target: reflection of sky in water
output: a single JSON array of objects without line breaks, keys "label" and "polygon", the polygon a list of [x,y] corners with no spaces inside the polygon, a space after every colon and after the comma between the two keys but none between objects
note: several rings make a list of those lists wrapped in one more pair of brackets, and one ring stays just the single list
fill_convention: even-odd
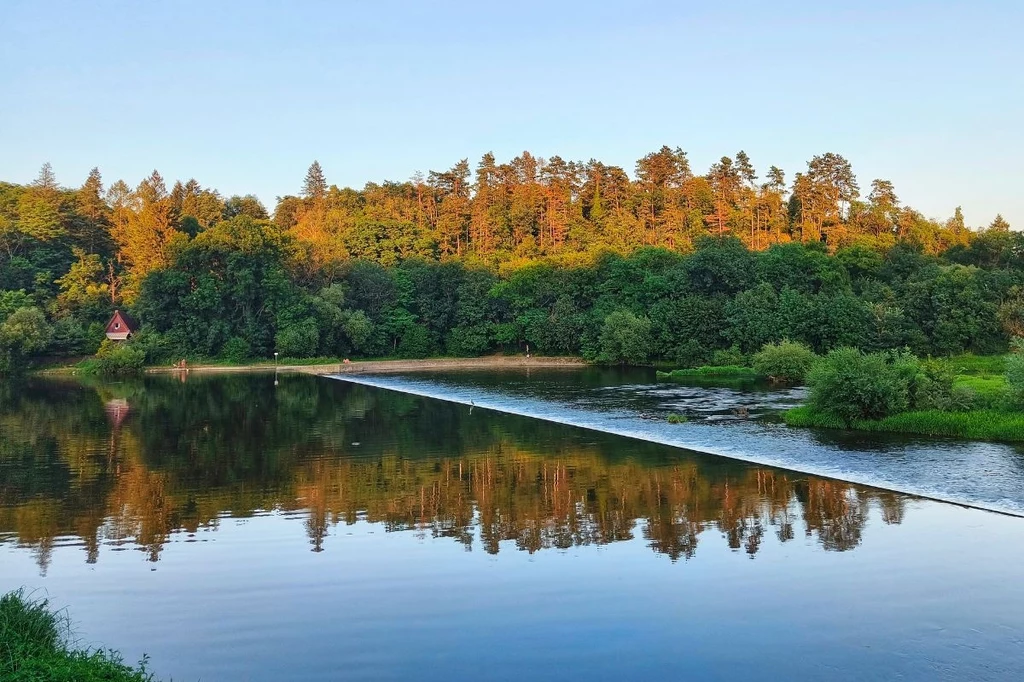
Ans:
[{"label": "reflection of sky in water", "polygon": [[[58,389],[36,394],[0,434],[0,519],[21,530],[0,543],[0,590],[23,586],[68,609],[79,645],[115,647],[131,662],[148,653],[152,669],[164,680],[557,680],[794,679],[1017,680],[1024,637],[1024,520],[687,452],[395,392],[308,377],[254,375],[170,383],[151,378],[126,401]],[[621,381],[561,381],[477,375],[473,380],[385,377],[396,385],[593,425],[597,430],[634,430],[647,439],[697,439],[806,456],[922,459],[924,441],[826,441],[799,431],[792,447],[778,425],[738,418],[737,405],[763,415],[800,396]],[[662,417],[682,410],[729,420],[669,426]]]},{"label": "reflection of sky in water", "polygon": [[[613,375],[579,377],[564,371],[532,374],[464,372],[460,373],[401,375],[342,375],[342,380],[401,391],[628,436],[909,493],[1016,514],[1024,514],[1024,452],[1019,446],[945,439],[805,429],[791,429],[767,417],[802,401],[805,389],[768,390],[755,387],[746,388],[685,385],[669,382],[618,381]],[[668,414],[685,414],[692,420],[684,424],[668,424]]]},{"label": "reflection of sky in water", "polygon": [[311,552],[299,519],[279,514],[224,520],[216,531],[200,531],[198,542],[171,541],[157,564],[148,564],[135,551],[110,554],[94,568],[81,563],[81,549],[58,548],[47,580],[39,580],[31,556],[10,546],[0,546],[0,583],[45,588],[54,605],[68,606],[82,644],[117,646],[131,662],[147,652],[157,673],[176,680],[486,680],[799,679],[1016,680],[1023,646],[1020,520],[917,500],[900,525],[885,525],[874,512],[868,522],[872,536],[854,552],[827,552],[803,536],[750,558],[742,551],[728,551],[710,528],[699,535],[708,548],[691,561],[673,563],[651,553],[642,540],[535,553],[465,551],[459,544],[411,532],[385,533],[379,524],[334,525],[324,553]]}]

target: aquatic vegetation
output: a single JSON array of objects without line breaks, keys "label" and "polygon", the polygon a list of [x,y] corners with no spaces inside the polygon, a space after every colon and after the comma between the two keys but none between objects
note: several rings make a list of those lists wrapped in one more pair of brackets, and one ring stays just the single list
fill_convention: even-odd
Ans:
[{"label": "aquatic vegetation", "polygon": [[667,422],[671,424],[679,424],[688,422],[688,418],[684,415],[678,414],[670,414],[667,418]]},{"label": "aquatic vegetation", "polygon": [[110,650],[97,650],[76,649],[69,644],[70,626],[66,613],[52,609],[47,600],[28,597],[23,591],[14,591],[0,597],[0,678],[8,682],[33,682],[47,680],[64,680],[78,682],[150,682],[155,679],[147,672],[145,658],[136,668],[125,664],[117,652]]},{"label": "aquatic vegetation", "polygon": [[661,379],[672,379],[712,377],[755,379],[759,377],[758,373],[749,367],[731,365],[721,366],[712,366],[708,365],[690,369],[677,369],[669,372],[657,371],[656,376]]}]

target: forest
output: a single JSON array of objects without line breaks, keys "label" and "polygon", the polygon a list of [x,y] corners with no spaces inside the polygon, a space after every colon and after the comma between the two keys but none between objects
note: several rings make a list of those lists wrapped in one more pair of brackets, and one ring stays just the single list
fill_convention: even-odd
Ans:
[{"label": "forest", "polygon": [[503,164],[487,153],[472,170],[468,160],[400,182],[369,183],[360,190],[330,185],[318,162],[311,165],[297,195],[281,195],[271,213],[254,195],[226,197],[192,179],[170,186],[156,171],[133,187],[121,179],[107,186],[96,168],[77,189],[63,186],[48,163],[29,185],[0,182],[0,371],[24,367],[26,358],[80,358],[100,350],[104,325],[114,309],[130,311],[143,325],[128,346],[140,362],[161,363],[182,357],[240,362],[279,354],[286,358],[471,356],[495,352],[579,355],[603,363],[701,365],[717,352],[748,354],[783,338],[804,343],[819,353],[847,345],[868,351],[904,347],[921,356],[1005,352],[1011,336],[1024,334],[1024,239],[1000,216],[984,227],[967,227],[959,209],[946,221],[931,220],[901,203],[891,182],[876,178],[863,191],[849,161],[834,152],[815,156],[791,180],[775,165],[760,175],[744,151],[721,159],[701,175],[692,171],[685,151],[664,147],[638,160],[631,175],[619,167],[523,154]]}]

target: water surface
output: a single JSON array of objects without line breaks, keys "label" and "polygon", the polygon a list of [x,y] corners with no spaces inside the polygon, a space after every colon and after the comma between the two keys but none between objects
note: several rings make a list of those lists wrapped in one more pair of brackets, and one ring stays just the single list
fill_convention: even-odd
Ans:
[{"label": "water surface", "polygon": [[[343,375],[335,377],[343,380],[558,422],[717,454],[766,465],[778,466],[1011,514],[1024,515],[1024,446],[906,435],[789,428],[780,422],[780,412],[805,401],[805,388],[775,389],[749,381],[688,383],[655,379],[653,370],[588,368],[584,370],[533,370],[529,372],[427,372],[402,375]],[[668,424],[669,414],[682,414],[690,420],[685,424]]]},{"label": "water surface", "polygon": [[132,661],[147,652],[158,675],[177,680],[588,679],[1020,679],[1024,638],[1024,521],[875,488],[418,396],[307,376],[236,375],[92,385],[44,381],[0,388],[0,590],[26,585],[69,607],[82,642],[117,647]]}]

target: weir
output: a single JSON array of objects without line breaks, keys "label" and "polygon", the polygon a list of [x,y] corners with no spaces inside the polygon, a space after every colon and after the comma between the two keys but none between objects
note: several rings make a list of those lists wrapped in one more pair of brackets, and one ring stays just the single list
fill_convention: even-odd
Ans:
[{"label": "weir", "polygon": [[[432,376],[328,374],[331,379],[466,405],[474,410],[492,410],[640,440],[726,458],[895,491],[933,500],[1024,518],[1024,451],[1012,445],[944,439],[797,429],[761,419],[702,420],[679,424],[668,423],[667,416],[680,400],[672,400],[671,387],[646,385],[603,386],[599,390],[571,387],[572,395],[562,393],[554,399],[503,392],[489,386],[475,385],[462,375],[459,382]],[[635,398],[647,398],[646,411],[638,411]],[[611,391],[616,394],[616,400],[603,400]],[[652,403],[650,398],[656,391],[658,398]]]}]

